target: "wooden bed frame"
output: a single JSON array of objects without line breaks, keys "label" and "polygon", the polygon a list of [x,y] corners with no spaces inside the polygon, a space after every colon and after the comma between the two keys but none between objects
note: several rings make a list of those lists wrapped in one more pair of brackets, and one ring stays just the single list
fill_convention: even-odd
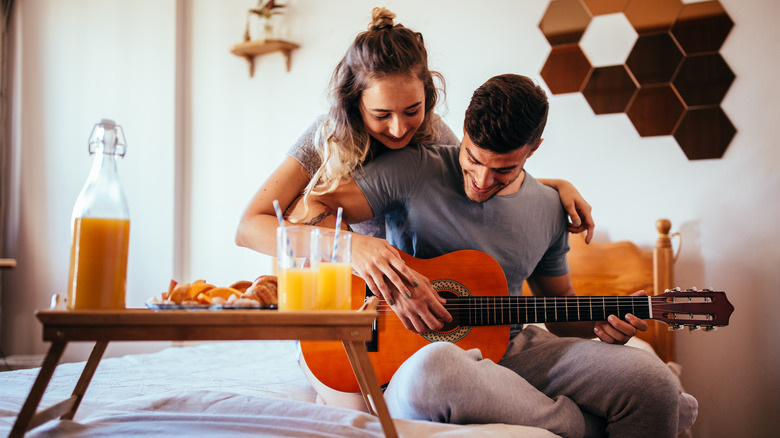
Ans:
[{"label": "wooden bed frame", "polygon": [[[673,287],[673,267],[676,257],[673,253],[671,238],[674,234],[670,235],[671,223],[668,219],[660,219],[655,223],[658,234],[655,247],[652,251],[642,250],[632,242],[626,241],[584,244],[584,235],[572,235],[570,239],[571,248],[568,258],[573,286],[578,295],[628,295],[639,290],[645,290],[650,295],[657,295]],[[657,321],[651,320],[647,331],[639,333],[638,337],[651,344],[664,362],[675,361],[674,332],[669,330],[667,325]]]}]

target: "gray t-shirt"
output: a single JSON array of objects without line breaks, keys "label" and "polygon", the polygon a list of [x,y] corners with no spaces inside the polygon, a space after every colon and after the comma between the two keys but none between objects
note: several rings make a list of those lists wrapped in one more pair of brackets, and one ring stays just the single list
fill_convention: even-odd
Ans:
[{"label": "gray t-shirt", "polygon": [[[312,177],[319,168],[322,162],[314,143],[314,138],[317,130],[326,117],[323,115],[318,118],[299,138],[293,146],[288,150],[287,155],[297,160],[306,170]],[[360,234],[381,238],[385,238],[385,219],[381,217],[376,218],[357,224],[351,224],[352,230]],[[436,133],[433,144],[437,144],[458,145],[460,142],[453,132],[439,116],[435,116],[434,128]],[[372,155],[376,157],[382,153],[387,149],[377,142],[373,142]]]},{"label": "gray t-shirt", "polygon": [[365,166],[365,173],[355,180],[366,197],[375,215],[384,215],[387,222],[387,240],[396,247],[418,258],[431,258],[462,249],[475,249],[489,254],[499,262],[507,278],[510,295],[522,295],[522,283],[533,273],[546,276],[559,276],[568,273],[566,255],[569,249],[566,215],[555,190],[541,184],[526,172],[522,186],[516,193],[504,196],[497,196],[483,203],[473,202],[465,195],[460,165],[458,161],[459,146],[443,146],[417,147],[411,145],[401,150],[387,152]]}]

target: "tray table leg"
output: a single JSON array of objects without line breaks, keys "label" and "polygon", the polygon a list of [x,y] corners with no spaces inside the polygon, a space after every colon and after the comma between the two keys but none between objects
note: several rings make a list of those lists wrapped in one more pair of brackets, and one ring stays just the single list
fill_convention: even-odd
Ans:
[{"label": "tray table leg", "polygon": [[89,385],[99,363],[105,351],[109,341],[97,341],[93,349],[72,395],[72,396],[76,397],[75,401],[71,409],[61,417],[61,419],[68,420],[72,420],[78,408]]},{"label": "tray table leg", "polygon": [[31,390],[19,414],[11,432],[8,438],[22,437],[30,427],[31,422],[44,393],[63,353],[67,342],[53,342],[49,350]]},{"label": "tray table leg", "polygon": [[344,346],[368,408],[370,412],[379,418],[386,437],[391,438],[397,438],[397,433],[391,418],[380,387],[372,366],[369,359],[365,345],[362,341],[343,341]]}]

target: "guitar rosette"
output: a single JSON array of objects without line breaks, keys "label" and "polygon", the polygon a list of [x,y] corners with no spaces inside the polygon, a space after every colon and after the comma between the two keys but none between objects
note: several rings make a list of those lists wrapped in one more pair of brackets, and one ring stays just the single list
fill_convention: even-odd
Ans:
[{"label": "guitar rosette", "polygon": [[[439,331],[429,331],[421,335],[430,342],[450,342],[455,343],[463,339],[471,330],[471,326],[461,326],[457,320],[457,315],[453,315],[453,321],[445,326]],[[449,294],[459,297],[468,297],[472,296],[469,290],[461,283],[457,281],[448,279],[438,279],[431,282],[432,286],[438,293],[446,298]]]}]

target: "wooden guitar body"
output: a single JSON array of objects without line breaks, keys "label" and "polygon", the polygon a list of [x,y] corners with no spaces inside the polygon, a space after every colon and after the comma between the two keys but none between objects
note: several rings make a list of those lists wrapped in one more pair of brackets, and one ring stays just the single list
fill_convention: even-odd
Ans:
[{"label": "wooden guitar body", "polygon": [[[497,362],[502,358],[509,343],[509,325],[461,327],[455,321],[440,331],[419,335],[406,329],[391,308],[384,300],[380,300],[378,309],[377,334],[378,352],[368,352],[380,385],[386,384],[401,364],[423,346],[436,341],[456,342],[462,348],[467,349],[479,347],[484,357]],[[431,259],[418,259],[403,253],[403,257],[409,267],[427,276],[436,290],[445,296],[508,296],[507,279],[497,261],[483,252],[472,250],[462,250]],[[360,392],[359,387],[351,371],[351,367],[341,342],[301,341],[301,349],[305,360],[315,377],[330,388],[345,392]],[[365,283],[358,277],[353,275],[352,298],[352,307],[357,310],[363,303],[365,296]]]}]

